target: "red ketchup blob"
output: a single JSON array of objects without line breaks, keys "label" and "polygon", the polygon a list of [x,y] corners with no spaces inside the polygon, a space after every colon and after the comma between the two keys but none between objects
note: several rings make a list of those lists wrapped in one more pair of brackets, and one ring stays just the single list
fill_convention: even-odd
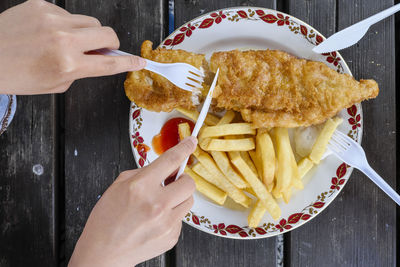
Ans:
[{"label": "red ketchup blob", "polygon": [[[152,146],[155,152],[160,155],[166,151],[170,148],[178,144],[180,141],[178,129],[178,125],[187,122],[189,125],[192,132],[195,124],[190,120],[183,118],[179,117],[177,118],[173,118],[167,121],[162,128],[159,134],[153,137]],[[169,184],[175,180],[176,172],[169,177],[164,181],[165,185]],[[191,161],[189,160],[188,164],[190,165]]]}]

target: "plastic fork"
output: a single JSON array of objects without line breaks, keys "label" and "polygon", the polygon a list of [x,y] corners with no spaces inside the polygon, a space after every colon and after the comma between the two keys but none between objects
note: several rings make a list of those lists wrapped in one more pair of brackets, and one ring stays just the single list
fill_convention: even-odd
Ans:
[{"label": "plastic fork", "polygon": [[349,165],[354,167],[360,170],[367,176],[381,189],[399,205],[400,205],[400,198],[399,194],[384,181],[384,179],[371,168],[367,160],[365,153],[363,149],[359,144],[349,137],[341,132],[336,130],[328,144],[328,148],[340,159]]},{"label": "plastic fork", "polygon": [[[145,69],[161,75],[180,88],[187,91],[195,91],[201,89],[204,78],[204,73],[190,64],[182,63],[161,63],[145,59],[147,63]],[[100,54],[114,56],[131,56],[133,55],[119,50],[101,49],[96,51],[100,53]]]}]

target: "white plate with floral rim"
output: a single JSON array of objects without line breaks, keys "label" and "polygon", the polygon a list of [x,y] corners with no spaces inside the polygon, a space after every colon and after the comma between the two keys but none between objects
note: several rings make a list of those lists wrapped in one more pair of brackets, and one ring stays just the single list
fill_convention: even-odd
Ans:
[{"label": "white plate with floral rim", "polygon": [[[325,39],[318,31],[302,21],[292,16],[271,9],[251,7],[236,7],[214,11],[196,18],[180,27],[163,41],[160,47],[171,49],[182,49],[193,52],[206,54],[208,58],[214,51],[223,51],[235,49],[277,49],[285,51],[299,57],[322,62],[341,73],[351,74],[350,70],[339,53],[335,52],[321,55],[312,52],[312,48]],[[252,239],[269,237],[292,230],[311,220],[330,204],[343,188],[350,176],[352,169],[334,156],[329,156],[309,172],[304,179],[304,190],[295,192],[289,204],[278,201],[282,211],[282,217],[275,222],[269,214],[265,214],[258,228],[252,229],[247,226],[247,217],[250,210],[238,210],[217,206],[198,193],[194,194],[195,202],[189,214],[184,218],[185,222],[194,227],[208,233],[228,238],[247,239]],[[159,133],[161,128],[168,119],[175,117],[183,117],[178,112],[162,113],[151,112],[141,108],[132,103],[130,111],[130,130],[131,145],[136,162],[139,167],[143,167],[158,157],[151,147],[152,138]],[[338,113],[345,120],[338,129],[361,143],[363,119],[361,105],[355,105]],[[151,149],[147,152],[144,145]]]}]

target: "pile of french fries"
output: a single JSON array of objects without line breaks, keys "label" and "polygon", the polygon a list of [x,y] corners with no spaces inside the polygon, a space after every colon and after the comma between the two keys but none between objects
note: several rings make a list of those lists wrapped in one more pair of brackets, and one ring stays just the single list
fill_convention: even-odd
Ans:
[{"label": "pile of french fries", "polygon": [[[292,149],[287,128],[259,129],[254,129],[250,123],[243,122],[237,113],[228,110],[223,117],[219,118],[209,113],[199,135],[199,144],[193,155],[198,160],[191,166],[186,167],[185,172],[195,180],[197,190],[209,199],[222,206],[228,197],[245,208],[251,208],[248,218],[248,227],[257,227],[267,211],[275,221],[281,217],[281,209],[276,200],[282,198],[285,203],[289,202],[294,189],[303,190],[302,178],[315,164],[319,164],[328,143],[333,133],[342,120],[338,118],[329,119],[325,123],[311,150],[309,155],[296,162],[295,153]],[[192,134],[188,123],[183,123],[178,126],[181,140]],[[192,111],[179,108],[179,112],[193,120],[196,121],[199,115],[198,111]]]}]

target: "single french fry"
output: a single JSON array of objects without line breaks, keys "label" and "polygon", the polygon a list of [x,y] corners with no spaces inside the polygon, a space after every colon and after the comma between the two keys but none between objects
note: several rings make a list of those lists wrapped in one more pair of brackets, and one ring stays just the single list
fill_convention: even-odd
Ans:
[{"label": "single french fry", "polygon": [[[180,113],[194,121],[198,121],[197,120],[199,116],[199,112],[195,110],[190,110],[178,107],[179,108],[174,108]],[[216,126],[220,119],[217,117],[209,113],[208,113],[205,119],[204,123],[207,125]]]},{"label": "single french fry", "polygon": [[206,139],[201,139],[200,147],[204,150],[209,151],[246,151],[254,149],[255,145],[254,140],[253,138],[233,139],[224,139],[204,138]]},{"label": "single french fry", "polygon": [[240,176],[240,174],[235,171],[232,167],[228,158],[228,157],[225,152],[217,151],[210,151],[211,155],[219,168],[222,172],[234,185],[240,189],[243,189],[249,186],[247,182]]},{"label": "single french fry", "polygon": [[197,174],[191,169],[188,167],[185,168],[185,173],[189,175],[195,182],[197,190],[211,200],[220,205],[223,205],[227,197],[227,193],[210,183]]},{"label": "single french fry", "polygon": [[337,127],[341,124],[343,120],[338,117],[336,117],[332,119],[328,119],[325,123],[323,128],[314,144],[310,154],[309,158],[314,164],[318,164],[326,150],[328,143]]},{"label": "single french fry", "polygon": [[251,159],[248,152],[246,151],[240,151],[240,154],[242,158],[250,168],[253,172],[254,173],[257,175],[259,179],[261,179],[258,175],[258,173],[257,169],[255,165]]},{"label": "single french fry", "polygon": [[259,224],[264,215],[267,210],[267,209],[260,200],[258,200],[253,207],[250,212],[248,216],[248,226],[252,228],[256,228]]},{"label": "single french fry", "polygon": [[256,195],[254,191],[251,187],[248,187],[244,189],[244,191],[254,196],[255,198],[256,196]]},{"label": "single french fry", "polygon": [[312,161],[306,157],[302,159],[298,162],[298,169],[300,178],[302,179],[306,174],[313,166],[314,165]]},{"label": "single french fry", "polygon": [[268,192],[270,192],[271,193],[275,185],[275,182],[274,181],[270,183],[271,184],[266,185]]},{"label": "single french fry", "polygon": [[257,133],[256,140],[256,155],[260,162],[261,171],[262,175],[261,178],[264,184],[267,185],[271,184],[273,181],[275,173],[275,150],[270,136],[267,131],[262,131],[264,130],[259,129]]},{"label": "single french fry", "polygon": [[288,204],[290,200],[292,193],[292,189],[291,187],[287,189],[283,192],[282,191],[282,196],[285,203]]},{"label": "single french fry", "polygon": [[191,131],[190,127],[188,123],[180,123],[178,126],[178,131],[180,139],[180,140],[184,140],[183,139],[190,136],[191,135]]},{"label": "single french fry", "polygon": [[235,117],[235,115],[236,115],[234,111],[230,110],[228,110],[225,114],[220,120],[217,124],[218,125],[228,124],[232,122]]},{"label": "single french fry", "polygon": [[[249,154],[257,170],[257,172],[260,179],[262,176],[262,170],[261,163],[258,157],[257,156],[256,152],[255,150],[252,150],[248,151]],[[256,146],[257,148],[257,143]]]},{"label": "single french fry", "polygon": [[297,163],[294,156],[293,149],[291,155],[291,160],[292,176],[293,174],[292,178],[291,185],[295,187],[296,189],[300,189],[300,190],[304,188],[304,186],[302,182],[301,178],[299,174]]},{"label": "single french fry", "polygon": [[281,211],[278,205],[272,196],[267,190],[264,184],[259,180],[257,176],[250,168],[242,158],[239,152],[235,151],[233,152],[229,152],[229,156],[233,164],[247,181],[256,194],[259,200],[264,204],[268,211],[275,220],[279,218],[281,214]]},{"label": "single french fry", "polygon": [[234,135],[247,134],[255,135],[256,131],[256,130],[252,128],[250,123],[229,123],[231,124],[226,124],[213,126],[209,126],[204,128],[200,136],[201,138],[214,137],[218,137],[230,135]]},{"label": "single french fry", "polygon": [[273,191],[271,192],[274,198],[277,199],[284,197],[283,196],[282,192],[276,192],[275,190],[271,190]]},{"label": "single french fry", "polygon": [[193,170],[205,179],[211,183],[212,183],[224,191],[227,192],[228,196],[232,198],[236,202],[247,208],[251,204],[251,199],[246,195],[239,189],[234,186],[224,175],[218,168],[216,164],[209,154],[201,151],[196,157],[200,163],[193,166]]},{"label": "single french fry", "polygon": [[275,128],[274,131],[276,150],[278,165],[277,163],[276,180],[276,185],[273,190],[276,195],[288,189],[291,184],[293,173],[293,169],[291,166],[291,153],[293,153],[292,149],[291,149],[289,137],[287,128]]}]

